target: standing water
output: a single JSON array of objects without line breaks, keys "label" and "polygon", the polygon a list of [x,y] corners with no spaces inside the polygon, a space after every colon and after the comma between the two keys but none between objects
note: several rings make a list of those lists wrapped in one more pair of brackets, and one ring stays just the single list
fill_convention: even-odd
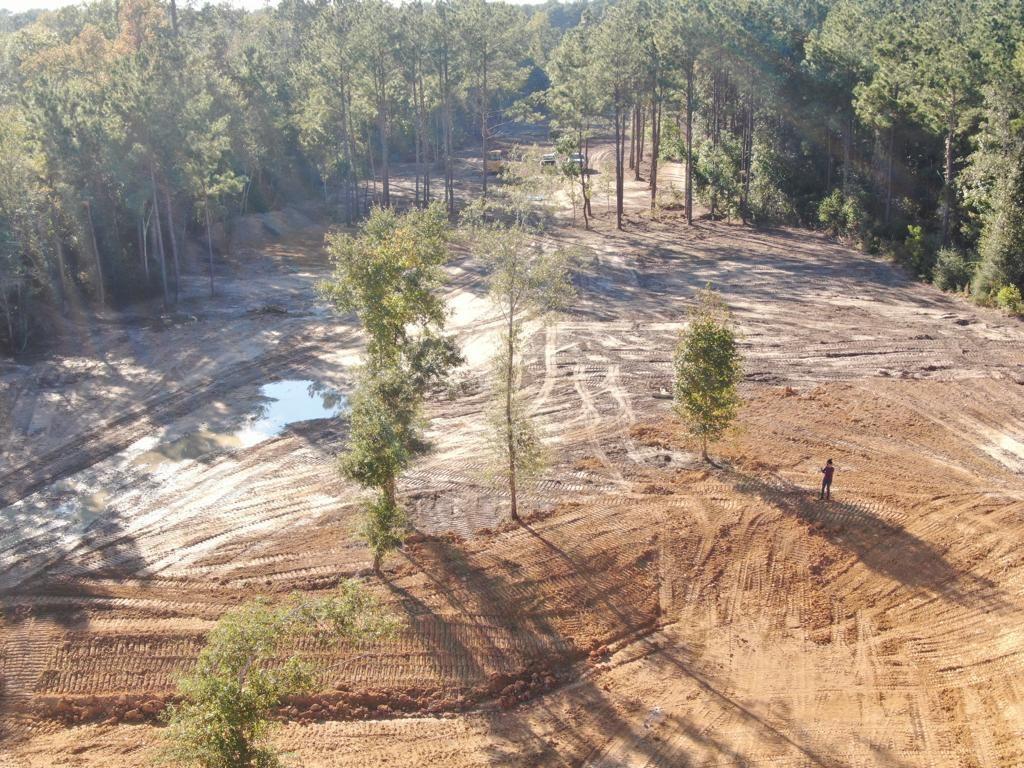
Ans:
[{"label": "standing water", "polygon": [[242,447],[249,447],[278,434],[287,426],[294,423],[337,416],[345,407],[346,401],[343,395],[319,383],[307,380],[284,380],[263,385],[260,389],[260,397],[264,400],[246,420],[241,429],[234,433]]}]

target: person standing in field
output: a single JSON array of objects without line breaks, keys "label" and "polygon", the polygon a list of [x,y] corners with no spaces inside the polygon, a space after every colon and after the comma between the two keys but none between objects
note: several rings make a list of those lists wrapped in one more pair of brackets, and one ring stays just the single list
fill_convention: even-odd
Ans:
[{"label": "person standing in field", "polygon": [[830,500],[830,490],[835,469],[833,461],[830,457],[824,466],[820,471],[823,475],[821,489],[819,499]]}]

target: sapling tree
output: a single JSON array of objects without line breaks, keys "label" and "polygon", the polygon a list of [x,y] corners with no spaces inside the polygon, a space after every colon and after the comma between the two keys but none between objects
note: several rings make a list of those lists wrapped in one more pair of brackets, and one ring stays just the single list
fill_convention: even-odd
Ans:
[{"label": "sapling tree", "polygon": [[285,697],[308,692],[314,688],[317,669],[297,654],[285,657],[287,649],[301,640],[312,640],[314,648],[336,643],[363,645],[393,633],[398,622],[384,611],[377,600],[357,584],[351,581],[343,583],[336,593],[323,599],[296,594],[278,605],[266,599],[253,600],[225,614],[209,634],[193,670],[179,681],[180,702],[170,706],[164,715],[168,726],[162,757],[174,764],[204,768],[273,768],[282,764],[270,741],[272,726],[269,718]]},{"label": "sapling tree", "polygon": [[489,296],[500,317],[502,329],[494,359],[494,396],[490,419],[493,429],[492,442],[497,473],[509,487],[511,519],[519,520],[518,490],[522,480],[535,475],[543,467],[543,445],[529,416],[528,407],[521,393],[523,326],[527,321],[546,318],[569,303],[575,294],[569,274],[573,253],[565,250],[546,251],[536,234],[523,225],[508,226],[477,221],[472,230],[477,253],[489,270]]},{"label": "sapling tree", "polygon": [[581,204],[585,224],[585,228],[589,229],[589,215],[588,206],[590,194],[589,189],[589,180],[583,164],[578,158],[581,146],[576,136],[565,136],[556,144],[558,152],[563,158],[559,166],[559,170],[564,180],[566,193],[570,200],[573,210],[573,224],[576,225],[576,213]]},{"label": "sapling tree", "polygon": [[675,374],[674,408],[690,433],[700,443],[702,459],[709,462],[708,446],[721,438],[736,416],[740,402],[737,388],[742,376],[741,361],[729,314],[720,296],[709,287],[698,292],[696,303],[690,312],[687,325],[680,337],[674,358]]}]

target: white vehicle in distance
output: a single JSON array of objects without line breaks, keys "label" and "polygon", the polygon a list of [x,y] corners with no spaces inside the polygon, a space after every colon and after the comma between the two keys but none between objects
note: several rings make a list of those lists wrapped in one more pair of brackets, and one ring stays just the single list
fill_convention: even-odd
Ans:
[{"label": "white vehicle in distance", "polygon": [[541,166],[546,166],[550,165],[552,166],[557,164],[557,157],[556,153],[547,153],[542,156],[541,161]]},{"label": "white vehicle in distance", "polygon": [[568,161],[571,164],[577,166],[581,168],[585,166],[585,156],[581,153],[575,153],[569,156]]}]

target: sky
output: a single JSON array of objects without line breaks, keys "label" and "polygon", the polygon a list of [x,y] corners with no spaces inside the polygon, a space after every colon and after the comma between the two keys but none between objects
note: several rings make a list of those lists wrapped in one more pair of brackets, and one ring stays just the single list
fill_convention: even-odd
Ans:
[{"label": "sky", "polygon": [[[0,9],[7,10],[13,13],[39,8],[49,9],[78,4],[79,0],[0,0]],[[231,5],[248,8],[259,8],[264,6],[266,0],[229,0]],[[182,6],[187,4],[181,1]]]},{"label": "sky", "polygon": [[[0,0],[0,9],[16,13],[37,8],[44,8],[49,9],[77,4],[80,0]],[[231,5],[252,9],[261,8],[268,4],[267,0],[228,0]],[[543,1],[541,0],[508,0],[515,4],[531,4]],[[182,5],[187,4],[182,1]]]}]

